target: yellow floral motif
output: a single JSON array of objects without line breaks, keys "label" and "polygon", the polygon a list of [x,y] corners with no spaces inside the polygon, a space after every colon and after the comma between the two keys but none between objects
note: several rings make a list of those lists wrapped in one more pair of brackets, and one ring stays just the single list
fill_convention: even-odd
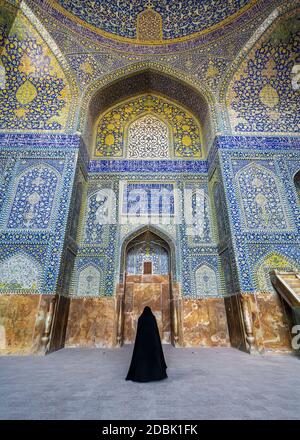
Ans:
[{"label": "yellow floral motif", "polygon": [[182,137],[182,141],[183,145],[187,146],[187,147],[191,145],[192,141],[189,135],[185,135]]},{"label": "yellow floral motif", "polygon": [[68,88],[66,87],[64,88],[63,88],[58,97],[59,100],[65,100],[68,96]]},{"label": "yellow floral motif", "polygon": [[108,146],[110,146],[114,144],[114,135],[112,134],[108,134],[105,139],[105,144]]},{"label": "yellow floral motif", "polygon": [[268,113],[267,113],[270,118],[271,119],[275,121],[277,121],[280,117],[280,112],[273,110],[269,110]]},{"label": "yellow floral motif", "polygon": [[19,70],[19,71],[24,73],[28,75],[34,73],[35,73],[36,69],[34,65],[32,65],[32,61],[28,55],[26,54],[25,53],[21,59]]},{"label": "yellow floral motif", "polygon": [[138,15],[137,20],[137,39],[141,41],[156,41],[162,40],[163,35],[162,28],[162,18],[160,14],[152,9],[151,6],[148,6],[147,10],[143,11]]},{"label": "yellow floral motif", "polygon": [[281,16],[263,33],[250,50],[246,56],[241,54],[234,63],[232,69],[237,68],[231,79],[226,92],[226,106],[229,112],[229,116],[232,133],[245,133],[249,134],[258,132],[267,134],[274,133],[294,133],[299,125],[299,93],[294,89],[291,79],[291,69],[296,61],[299,44],[299,20],[297,20],[298,10],[294,9]]},{"label": "yellow floral motif", "polygon": [[257,270],[257,279],[258,287],[262,290],[269,290],[268,286],[269,284],[269,272],[275,269],[280,270],[288,270],[295,269],[287,258],[279,254],[274,253],[265,258],[265,259],[259,266]]},{"label": "yellow floral motif", "polygon": [[28,110],[21,107],[19,108],[14,111],[17,118],[21,118],[25,116],[28,111]]},{"label": "yellow floral motif", "polygon": [[270,108],[272,108],[276,106],[277,105],[279,101],[279,97],[277,91],[269,84],[268,84],[264,86],[260,92],[260,99],[263,104]]},{"label": "yellow floral motif", "polygon": [[83,62],[80,66],[80,70],[81,70],[86,73],[92,75],[94,71],[94,70],[91,64],[87,61]]},{"label": "yellow floral motif", "polygon": [[171,144],[172,156],[183,158],[199,158],[202,156],[200,138],[200,131],[196,120],[189,112],[173,103],[170,102],[159,96],[151,95],[143,95],[130,100],[126,101],[119,104],[102,115],[97,123],[95,156],[100,157],[123,157],[126,149],[127,135],[128,126],[134,121],[138,119],[145,114],[152,114],[167,123],[171,130],[170,142]]},{"label": "yellow floral motif", "polygon": [[34,100],[37,95],[37,91],[35,86],[28,80],[26,80],[18,89],[16,93],[16,97],[19,103],[23,105],[29,104],[30,102]]},{"label": "yellow floral motif", "polygon": [[219,71],[217,67],[216,68],[212,61],[211,63],[210,61],[208,68],[206,72],[206,78],[213,78],[219,75]]}]

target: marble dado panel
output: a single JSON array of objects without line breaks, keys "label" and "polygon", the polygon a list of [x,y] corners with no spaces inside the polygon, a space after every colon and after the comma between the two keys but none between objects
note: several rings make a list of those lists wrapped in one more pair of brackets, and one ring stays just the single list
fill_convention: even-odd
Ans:
[{"label": "marble dado panel", "polygon": [[50,295],[34,295],[30,294],[22,295],[13,295],[0,295],[0,354],[14,354],[19,355],[44,353],[42,346],[41,341],[45,328],[45,322],[50,303],[53,297]]},{"label": "marble dado panel", "polygon": [[[65,347],[112,347],[116,346],[116,305],[115,298],[105,298],[77,298],[71,299],[70,309]],[[170,342],[171,323],[169,282],[166,276],[158,275],[132,275],[127,282],[124,305],[124,325],[123,329],[124,343],[134,343],[137,319],[142,312],[145,305],[150,305],[156,317],[162,341]],[[208,298],[210,299],[183,300],[181,306],[180,333],[183,346],[230,346],[224,300],[220,298]],[[139,295],[139,301],[133,300]]]},{"label": "marble dado panel", "polygon": [[229,335],[227,325],[227,320],[224,300],[221,298],[205,298],[200,299],[188,299],[182,301],[182,305],[181,318],[182,324],[183,346],[230,346]]},{"label": "marble dado panel", "polygon": [[123,337],[124,343],[134,343],[138,319],[142,312],[145,306],[149,306],[154,314],[156,318],[161,339],[163,343],[170,343],[171,339],[171,323],[170,300],[170,279],[169,275],[127,275],[126,279],[124,305],[124,322]]},{"label": "marble dado panel", "polygon": [[116,301],[114,297],[103,297],[99,298],[71,298],[67,328],[65,347],[112,347],[116,345]]},{"label": "marble dado panel", "polygon": [[243,295],[243,298],[247,301],[248,309],[251,315],[253,334],[255,341],[255,348],[260,352],[269,351],[290,352],[292,351],[291,342],[291,334],[290,329],[291,323],[288,314],[288,308],[284,303],[277,293],[261,292],[256,292],[254,295],[248,294]]},{"label": "marble dado panel", "polygon": [[[224,299],[220,298],[182,299],[181,310],[179,322],[180,339],[183,346],[232,346],[245,350],[245,336],[241,319],[241,311],[235,295]],[[116,347],[116,297],[102,297],[100,298],[72,298],[70,302],[69,317],[62,318],[62,313],[58,310],[55,318],[50,351],[64,347],[64,340],[65,328],[57,328],[57,323],[65,322],[63,327],[67,326],[65,347]],[[30,354],[44,354],[41,340],[45,330],[45,323],[50,303],[53,297],[49,295],[0,295],[0,355],[11,354],[21,355]],[[277,294],[256,291],[255,295],[248,294],[244,295],[250,315],[255,342],[254,345],[258,352],[263,353],[267,351],[292,352],[290,327],[291,323],[288,309]],[[125,318],[131,306],[137,318],[149,299],[153,300],[154,312],[158,309],[157,318],[162,336],[170,330],[170,315],[168,283],[139,283],[137,279],[127,291],[127,302],[125,302]],[[138,286],[138,295],[143,286],[147,287],[141,300],[136,307],[132,307],[129,294],[134,292],[134,285]],[[155,294],[153,299],[152,292],[157,293],[154,286],[160,286],[159,295]],[[135,337],[135,327],[129,326],[132,332]],[[160,290],[164,288],[164,296]],[[126,336],[126,325],[124,331]]]}]

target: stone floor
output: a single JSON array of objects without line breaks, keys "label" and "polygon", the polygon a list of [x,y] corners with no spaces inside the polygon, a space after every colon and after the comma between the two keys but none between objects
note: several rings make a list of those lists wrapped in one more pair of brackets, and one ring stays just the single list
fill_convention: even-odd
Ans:
[{"label": "stone floor", "polygon": [[274,355],[252,356],[230,348],[186,348],[176,349],[171,346],[163,346],[168,367],[168,380],[143,384],[124,381],[132,352],[132,346],[126,346],[120,349],[64,349],[44,357],[0,357],[0,419],[144,419],[148,420],[161,419],[300,419],[300,359],[290,355]]}]

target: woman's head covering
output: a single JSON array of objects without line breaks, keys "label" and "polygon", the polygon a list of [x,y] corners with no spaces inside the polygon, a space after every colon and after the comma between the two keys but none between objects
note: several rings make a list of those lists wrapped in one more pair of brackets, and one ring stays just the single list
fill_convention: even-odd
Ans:
[{"label": "woman's head covering", "polygon": [[152,314],[151,308],[148,306],[146,306],[143,311],[144,316],[145,315],[149,315]]},{"label": "woman's head covering", "polygon": [[148,305],[146,306],[138,319],[137,330],[132,358],[129,370],[127,375],[126,380],[131,380],[139,382],[145,382],[167,378],[166,370],[167,366],[164,357],[158,328],[155,316]]}]

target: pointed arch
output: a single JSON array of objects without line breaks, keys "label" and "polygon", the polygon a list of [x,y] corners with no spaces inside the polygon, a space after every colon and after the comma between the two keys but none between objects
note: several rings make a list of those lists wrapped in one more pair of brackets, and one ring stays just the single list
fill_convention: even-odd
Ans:
[{"label": "pointed arch", "polygon": [[157,236],[153,234],[142,234],[128,244],[126,255],[126,274],[137,275],[143,274],[143,267],[145,262],[151,262],[152,269],[151,274],[168,275],[170,271],[169,266],[169,250],[168,245],[160,240],[156,240]]},{"label": "pointed arch", "polygon": [[296,262],[289,257],[285,255],[275,251],[271,251],[266,254],[260,258],[254,268],[254,283],[257,289],[264,291],[269,291],[273,292],[273,287],[270,278],[269,274],[271,271],[276,269],[279,270],[290,271],[288,270],[296,271],[300,269]]},{"label": "pointed arch", "polygon": [[125,157],[130,158],[137,159],[142,157],[146,159],[151,158],[168,158],[172,157],[173,142],[172,141],[172,130],[169,123],[163,119],[160,115],[143,112],[143,114],[139,115],[127,124],[124,129],[125,153]]},{"label": "pointed arch", "polygon": [[16,179],[10,199],[11,201],[6,223],[7,228],[12,229],[48,229],[53,221],[55,198],[61,177],[58,171],[48,163],[40,163],[36,165],[32,165],[21,172]]},{"label": "pointed arch", "polygon": [[79,128],[83,135],[85,143],[90,146],[94,143],[92,135],[98,117],[102,113],[114,105],[121,100],[125,100],[142,93],[151,93],[158,94],[179,103],[193,113],[195,117],[199,119],[202,130],[204,130],[204,143],[207,147],[212,141],[217,130],[216,105],[215,98],[205,85],[204,83],[199,81],[185,73],[164,64],[153,62],[141,62],[117,70],[113,73],[100,78],[88,86],[83,97],[80,113]]},{"label": "pointed arch", "polygon": [[170,253],[170,260],[171,276],[174,282],[177,278],[177,273],[178,269],[176,259],[176,251],[175,244],[172,238],[164,231],[160,228],[149,224],[141,227],[136,228],[124,237],[121,245],[120,260],[120,278],[122,282],[125,270],[126,258],[126,254],[127,248],[130,242],[131,242],[139,236],[146,232],[150,232],[158,237],[158,238],[167,243]]},{"label": "pointed arch", "polygon": [[215,268],[208,263],[204,262],[199,265],[195,271],[194,275],[195,279],[195,287],[196,297],[218,296],[219,287]]},{"label": "pointed arch", "polygon": [[[95,125],[93,142],[94,158],[120,158],[126,156],[123,149],[126,149],[128,141],[128,127],[137,119],[145,115],[157,117],[163,124],[167,126],[169,132],[165,137],[165,143],[169,144],[168,149],[170,158],[201,158],[203,154],[202,132],[199,122],[192,112],[176,102],[170,100],[159,94],[150,92],[131,96],[129,99],[122,100],[102,113],[96,121]],[[139,146],[142,150],[139,158],[147,158],[149,145],[149,140],[144,139]],[[158,158],[162,156],[161,152],[159,148],[160,140],[156,133],[153,133],[155,140],[153,147],[156,152],[153,158]],[[140,134],[143,138],[145,130]]]},{"label": "pointed arch", "polygon": [[78,276],[76,290],[76,294],[80,296],[99,296],[102,292],[103,288],[102,283],[103,285],[103,273],[100,267],[91,262],[88,262],[78,270]]},{"label": "pointed arch", "polygon": [[41,287],[41,266],[35,259],[26,253],[18,252],[0,262],[0,290],[5,291],[21,291],[19,292],[26,291],[31,293],[37,292]]},{"label": "pointed arch", "polygon": [[276,230],[284,230],[289,228],[289,220],[286,214],[286,208],[283,201],[282,192],[276,174],[272,171],[264,166],[254,162],[251,162],[242,168],[236,173],[235,180],[238,192],[238,198],[240,205],[242,222],[246,230],[264,230],[267,226],[269,231]]}]

